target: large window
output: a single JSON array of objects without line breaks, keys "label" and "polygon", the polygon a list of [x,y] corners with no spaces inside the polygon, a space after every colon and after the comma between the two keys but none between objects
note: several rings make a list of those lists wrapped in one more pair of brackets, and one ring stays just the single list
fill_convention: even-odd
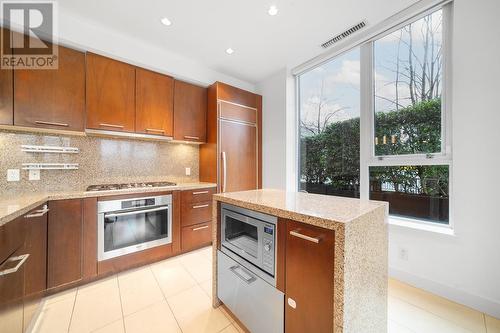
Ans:
[{"label": "large window", "polygon": [[448,109],[445,104],[446,50],[447,5],[439,10],[424,14],[379,36],[348,52],[335,57],[327,63],[298,76],[300,128],[300,170],[299,189],[309,192],[384,200],[390,202],[390,214],[394,217],[449,225],[449,190],[451,161],[449,135]]}]

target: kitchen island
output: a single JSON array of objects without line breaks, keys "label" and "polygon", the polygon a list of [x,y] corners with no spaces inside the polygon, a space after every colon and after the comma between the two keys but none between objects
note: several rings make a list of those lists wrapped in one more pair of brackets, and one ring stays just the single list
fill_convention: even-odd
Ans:
[{"label": "kitchen island", "polygon": [[[213,307],[221,305],[220,295],[226,295],[217,288],[226,288],[218,279],[223,263],[218,264],[218,259],[225,258],[224,252],[239,263],[229,268],[233,271],[243,265],[240,272],[232,272],[246,282],[237,287],[232,288],[235,295],[260,276],[282,295],[282,312],[278,317],[285,323],[273,331],[297,332],[306,331],[345,333],[366,332],[387,332],[388,231],[387,226],[388,204],[383,202],[274,190],[253,190],[214,195],[212,230],[213,242]],[[275,268],[271,275],[260,272],[255,263],[248,265],[240,257],[249,253],[228,250],[234,249],[230,239],[222,221],[226,219],[226,209],[248,216],[253,215],[245,212],[255,212],[263,218],[274,217],[276,222],[264,222],[275,228],[274,243],[265,244],[267,250],[270,244],[277,249],[273,255]],[[240,318],[236,312],[243,313],[239,305],[233,306],[223,304],[247,327],[253,324],[248,318]],[[261,238],[254,243],[263,244]],[[256,312],[253,317],[261,316]]]}]

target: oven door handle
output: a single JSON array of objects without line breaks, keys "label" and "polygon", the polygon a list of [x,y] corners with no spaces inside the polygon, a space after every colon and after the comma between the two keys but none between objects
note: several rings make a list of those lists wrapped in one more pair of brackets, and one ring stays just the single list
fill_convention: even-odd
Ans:
[{"label": "oven door handle", "polygon": [[[245,282],[245,283],[250,284],[256,280],[256,277],[255,277],[244,269],[240,265],[236,265],[229,268],[235,275]],[[243,272],[249,275],[249,277],[246,277],[237,271],[237,269],[239,269]]]},{"label": "oven door handle", "polygon": [[138,214],[145,213],[153,212],[162,210],[166,210],[168,209],[167,206],[161,206],[163,207],[159,207],[145,210],[137,210],[120,213],[117,213],[105,214],[105,218],[125,216]]}]

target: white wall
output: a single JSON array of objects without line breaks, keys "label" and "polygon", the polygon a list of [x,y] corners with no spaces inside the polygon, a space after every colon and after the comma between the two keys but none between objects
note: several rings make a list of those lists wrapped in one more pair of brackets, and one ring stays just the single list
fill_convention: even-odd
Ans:
[{"label": "white wall", "polygon": [[268,188],[285,189],[286,185],[286,161],[286,121],[282,121],[286,118],[286,69],[283,69],[257,84],[257,92],[263,96],[263,117],[262,122],[263,126],[262,141],[263,178],[262,180],[264,188]]},{"label": "white wall", "polygon": [[[389,262],[390,274],[407,282],[496,316],[500,318],[500,214],[496,211],[500,205],[500,182],[498,174],[500,167],[500,114],[498,98],[500,89],[500,28],[496,22],[500,7],[499,0],[455,0],[453,32],[452,107],[453,139],[452,196],[451,201],[455,235],[451,236],[390,225],[390,253]],[[285,83],[273,78],[262,83],[264,98],[287,86],[287,99],[282,106],[272,104],[276,110],[286,106],[286,113],[281,122],[294,122],[295,113],[293,102],[293,90],[289,89],[288,76]],[[269,160],[264,160],[263,165],[268,180],[282,177],[283,170],[269,166]],[[288,171],[296,166],[290,163],[287,154],[285,161],[287,172],[287,183],[294,183],[294,171]],[[399,246],[408,249],[408,261],[399,260],[397,254]],[[266,154],[283,158],[277,147],[270,145]],[[291,140],[286,138],[287,151],[294,151],[295,140]],[[279,122],[274,116],[272,121]],[[270,133],[274,141],[274,133]]]},{"label": "white wall", "polygon": [[229,76],[211,69],[191,59],[177,54],[123,34],[117,31],[111,30],[100,25],[64,11],[60,7],[58,18],[58,35],[60,44],[95,52],[142,67],[170,75],[176,78],[202,85],[208,86],[216,81],[220,81],[254,92],[256,88],[254,84]]}]

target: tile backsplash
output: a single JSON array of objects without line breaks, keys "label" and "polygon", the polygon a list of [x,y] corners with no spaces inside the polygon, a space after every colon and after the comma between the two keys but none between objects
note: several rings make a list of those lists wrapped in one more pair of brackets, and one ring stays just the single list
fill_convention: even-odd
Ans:
[{"label": "tile backsplash", "polygon": [[[84,190],[90,184],[118,183],[125,182],[154,181],[197,182],[199,177],[199,147],[195,145],[154,141],[149,141],[115,138],[108,138],[88,136],[69,136],[49,134],[15,132],[0,130],[0,196],[23,192]],[[79,170],[41,170],[41,179],[34,181],[28,180],[28,170],[22,170],[22,163],[42,163],[79,163]],[[79,154],[38,153],[21,152],[21,145],[60,146],[69,146],[79,148]],[[7,182],[7,169],[21,169],[21,180],[17,182]],[[191,176],[185,176],[185,167],[191,168]]]}]

